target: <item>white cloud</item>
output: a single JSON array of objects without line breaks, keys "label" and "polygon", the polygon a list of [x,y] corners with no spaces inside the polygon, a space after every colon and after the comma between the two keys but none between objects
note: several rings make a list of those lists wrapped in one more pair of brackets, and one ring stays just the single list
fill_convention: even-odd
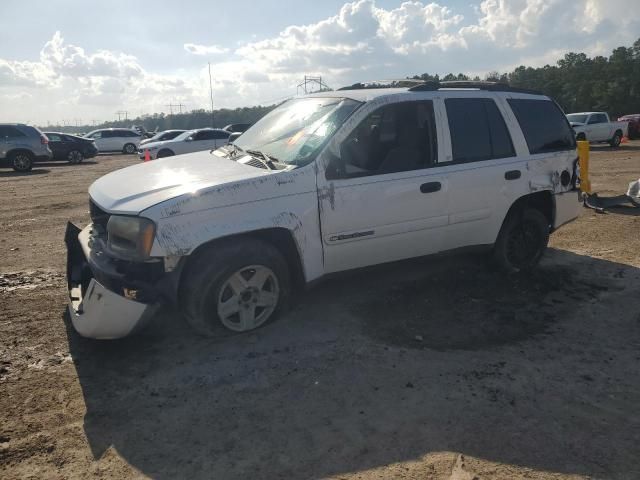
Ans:
[{"label": "white cloud", "polygon": [[183,44],[184,50],[191,54],[196,55],[217,55],[227,53],[229,52],[229,49],[216,45],[210,45],[208,46],[190,43]]},{"label": "white cloud", "polygon": [[[635,0],[486,0],[476,3],[476,13],[465,17],[453,9],[434,2],[407,1],[395,8],[381,8],[372,0],[357,0],[343,5],[335,15],[307,25],[290,25],[273,37],[257,40],[249,33],[247,42],[234,49],[221,45],[183,44],[185,57],[211,56],[212,61],[214,103],[221,108],[265,103],[294,93],[304,74],[321,75],[326,83],[335,87],[362,81],[424,73],[462,72],[482,75],[492,70],[507,71],[520,64],[537,65],[552,63],[568,51],[583,51],[590,54],[607,54],[615,47],[630,44],[640,36],[640,11]],[[0,120],[25,120],[18,115],[34,118],[94,117],[112,118],[115,111],[121,109],[150,112],[166,110],[166,104],[179,101],[191,108],[208,108],[209,80],[205,61],[196,69],[160,73],[146,69],[138,58],[123,52],[104,50],[89,52],[81,47],[66,43],[58,32],[42,47],[38,61],[19,61],[0,59],[0,93],[4,99]]]}]

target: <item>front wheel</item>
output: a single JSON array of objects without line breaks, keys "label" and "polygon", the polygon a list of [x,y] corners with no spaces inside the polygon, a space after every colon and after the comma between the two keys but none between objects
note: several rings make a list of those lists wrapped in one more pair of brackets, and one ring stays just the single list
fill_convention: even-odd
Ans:
[{"label": "front wheel", "polygon": [[271,244],[252,239],[243,239],[235,242],[222,243],[202,252],[186,271],[181,289],[181,305],[186,318],[191,327],[199,333],[208,336],[221,336],[225,331],[246,332],[259,328],[275,317],[280,309],[285,305],[289,295],[290,283],[287,264],[281,253]]},{"label": "front wheel", "polygon": [[18,172],[28,172],[32,170],[33,166],[33,155],[28,152],[24,152],[15,152],[10,155],[10,162],[14,170]]},{"label": "front wheel", "polygon": [[611,147],[616,148],[621,144],[622,139],[622,135],[620,132],[616,132],[613,137],[610,141],[609,143]]},{"label": "front wheel", "polygon": [[68,162],[72,164],[78,164],[82,162],[84,158],[83,155],[80,151],[75,150],[68,152],[67,158]]},{"label": "front wheel", "polygon": [[137,148],[134,144],[128,143],[124,146],[123,151],[123,153],[128,154],[132,154],[136,153],[137,149]]},{"label": "front wheel", "polygon": [[517,272],[531,270],[537,265],[547,248],[549,237],[549,222],[543,213],[536,209],[525,209],[515,211],[509,214],[502,227],[494,246],[494,259],[500,268],[508,272]]}]

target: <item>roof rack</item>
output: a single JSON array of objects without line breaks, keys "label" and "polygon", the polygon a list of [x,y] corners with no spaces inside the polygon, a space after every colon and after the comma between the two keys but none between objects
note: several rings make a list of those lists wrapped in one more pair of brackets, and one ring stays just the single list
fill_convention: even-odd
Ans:
[{"label": "roof rack", "polygon": [[513,87],[507,84],[498,82],[480,81],[426,81],[422,83],[409,88],[409,91],[435,91],[443,89],[476,89],[488,91],[523,93],[541,95],[542,93],[535,90]]}]

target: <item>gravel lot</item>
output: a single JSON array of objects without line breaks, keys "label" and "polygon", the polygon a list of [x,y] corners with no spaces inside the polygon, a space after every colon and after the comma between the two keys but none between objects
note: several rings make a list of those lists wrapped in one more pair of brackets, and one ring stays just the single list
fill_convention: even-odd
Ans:
[{"label": "gravel lot", "polygon": [[[187,478],[244,479],[277,478],[539,479],[574,478],[639,479],[640,471],[640,211],[620,208],[603,216],[585,209],[579,219],[552,235],[551,248],[536,274],[507,277],[489,270],[479,256],[450,256],[403,262],[342,276],[303,294],[286,316],[253,334],[214,340],[195,337],[175,312],[164,311],[144,333],[122,341],[96,342],[77,337],[66,317],[64,228],[68,219],[84,226],[88,220],[86,189],[93,180],[110,171],[138,162],[135,157],[103,156],[81,165],[41,164],[28,176],[0,169],[0,429],[0,478]],[[614,151],[607,147],[592,147],[592,185],[602,195],[622,194],[631,180],[640,178],[640,142],[631,142]]]}]

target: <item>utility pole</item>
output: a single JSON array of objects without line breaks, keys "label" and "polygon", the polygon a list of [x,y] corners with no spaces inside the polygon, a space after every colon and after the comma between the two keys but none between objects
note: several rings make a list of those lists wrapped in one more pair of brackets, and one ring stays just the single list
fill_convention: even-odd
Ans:
[{"label": "utility pole", "polygon": [[175,107],[179,109],[179,113],[182,114],[182,108],[187,106],[181,103],[173,104],[175,103],[171,103],[166,105],[166,106],[170,108],[170,114],[173,115],[173,108]]},{"label": "utility pole", "polygon": [[211,65],[209,61],[208,65],[209,75],[210,92],[211,110],[211,126],[213,129],[214,125],[214,108],[213,99],[212,82],[211,69]]},{"label": "utility pole", "polygon": [[124,120],[126,121],[127,119],[128,111],[126,111],[120,110],[122,111],[117,111],[116,113],[118,116],[118,121],[121,121],[121,115],[124,115]]}]

